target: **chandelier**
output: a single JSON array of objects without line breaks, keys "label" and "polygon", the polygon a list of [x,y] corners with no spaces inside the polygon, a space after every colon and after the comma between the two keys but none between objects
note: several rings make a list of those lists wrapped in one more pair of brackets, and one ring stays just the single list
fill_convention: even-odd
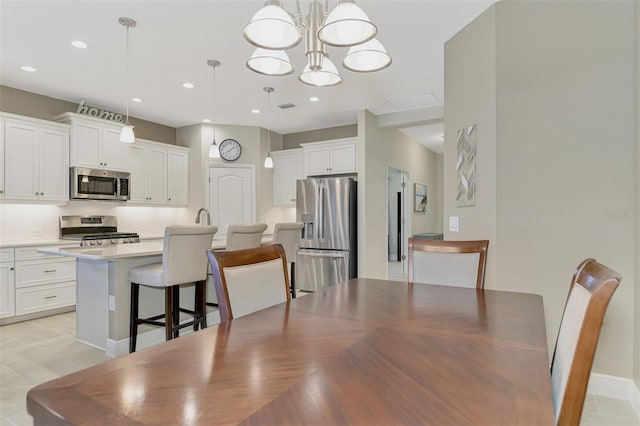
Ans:
[{"label": "chandelier", "polygon": [[320,0],[311,0],[309,13],[304,20],[300,11],[300,1],[296,0],[298,16],[295,18],[283,9],[281,0],[268,0],[263,8],[256,13],[243,31],[245,39],[257,48],[247,62],[247,67],[257,73],[274,76],[289,75],[295,71],[285,50],[293,47],[300,43],[304,35],[306,39],[305,52],[307,64],[298,78],[303,83],[315,86],[333,86],[342,82],[342,78],[326,51],[326,45],[350,48],[342,62],[343,67],[351,71],[360,72],[374,72],[388,67],[392,60],[381,43],[375,39],[377,28],[363,11],[351,0],[342,0],[330,13],[326,15]]}]

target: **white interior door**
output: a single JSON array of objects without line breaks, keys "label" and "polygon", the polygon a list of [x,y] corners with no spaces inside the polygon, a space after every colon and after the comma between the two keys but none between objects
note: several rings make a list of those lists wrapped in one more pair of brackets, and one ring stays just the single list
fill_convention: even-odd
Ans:
[{"label": "white interior door", "polygon": [[209,170],[208,206],[211,216],[212,224],[218,226],[218,236],[226,235],[229,224],[247,224],[255,222],[255,202],[254,179],[255,171],[253,165],[210,165]]}]

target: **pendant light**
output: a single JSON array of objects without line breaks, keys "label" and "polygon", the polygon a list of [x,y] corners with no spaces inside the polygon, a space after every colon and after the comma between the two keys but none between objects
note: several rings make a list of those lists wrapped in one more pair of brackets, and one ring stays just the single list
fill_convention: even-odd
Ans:
[{"label": "pendant light", "polygon": [[353,0],[344,0],[332,10],[326,18],[323,25],[318,32],[318,38],[323,42],[330,45],[340,47],[349,47],[366,42],[374,38],[377,33],[377,28],[369,19],[365,12],[354,3]]},{"label": "pendant light", "polygon": [[[267,129],[268,135],[268,151],[266,159],[265,157],[264,166],[266,168],[273,168],[273,161],[270,155],[270,131],[271,130]],[[269,111],[270,101],[270,94],[275,90],[271,87],[264,87],[263,89],[267,94],[267,111]]]},{"label": "pendant light", "polygon": [[291,48],[298,44],[301,40],[302,36],[296,24],[288,13],[283,9],[281,0],[268,0],[266,5],[253,16],[250,22],[245,28],[243,32],[245,39],[257,47],[266,49],[279,50]]},{"label": "pendant light", "polygon": [[[126,78],[127,92],[129,92],[130,88],[129,65],[130,61],[129,44],[129,29],[136,27],[137,23],[135,20],[127,17],[120,17],[118,22],[122,25],[126,27]],[[126,111],[126,116],[125,123],[121,130],[120,137],[120,141],[124,143],[134,143],[135,139],[134,130],[133,132],[134,127],[129,122],[128,118],[129,110],[128,111],[129,103],[129,93],[127,93]]]},{"label": "pendant light", "polygon": [[216,142],[216,133],[215,110],[215,84],[216,86],[215,73],[216,68],[222,64],[218,61],[213,59],[207,60],[207,65],[211,66],[213,70],[213,110],[212,114],[213,132],[213,140],[208,153],[209,158],[220,158],[219,147]]}]

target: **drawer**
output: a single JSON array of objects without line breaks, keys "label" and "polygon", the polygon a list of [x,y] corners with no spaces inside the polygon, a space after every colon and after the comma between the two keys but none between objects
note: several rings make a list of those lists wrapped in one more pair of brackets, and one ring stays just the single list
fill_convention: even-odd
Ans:
[{"label": "drawer", "polygon": [[16,315],[27,314],[40,311],[74,305],[76,300],[76,290],[75,281],[66,282],[39,286],[16,289],[15,297],[16,299]]},{"label": "drawer", "polygon": [[65,281],[75,281],[76,277],[76,263],[74,259],[54,260],[45,260],[21,261],[16,262],[15,271],[15,278],[16,288],[26,287]]},{"label": "drawer", "polygon": [[2,248],[4,249],[0,249],[0,262],[9,262],[14,260],[14,249],[12,248]]},{"label": "drawer", "polygon": [[60,258],[60,256],[55,255],[38,253],[37,250],[42,249],[54,249],[64,247],[79,247],[79,244],[74,244],[70,245],[57,245],[39,246],[25,247],[15,248],[15,260],[25,260],[51,258]]}]

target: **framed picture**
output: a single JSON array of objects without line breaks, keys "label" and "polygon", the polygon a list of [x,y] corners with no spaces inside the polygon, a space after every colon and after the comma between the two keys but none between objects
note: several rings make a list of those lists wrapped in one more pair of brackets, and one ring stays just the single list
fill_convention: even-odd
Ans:
[{"label": "framed picture", "polygon": [[427,212],[427,186],[422,184],[414,183],[414,212]]}]

